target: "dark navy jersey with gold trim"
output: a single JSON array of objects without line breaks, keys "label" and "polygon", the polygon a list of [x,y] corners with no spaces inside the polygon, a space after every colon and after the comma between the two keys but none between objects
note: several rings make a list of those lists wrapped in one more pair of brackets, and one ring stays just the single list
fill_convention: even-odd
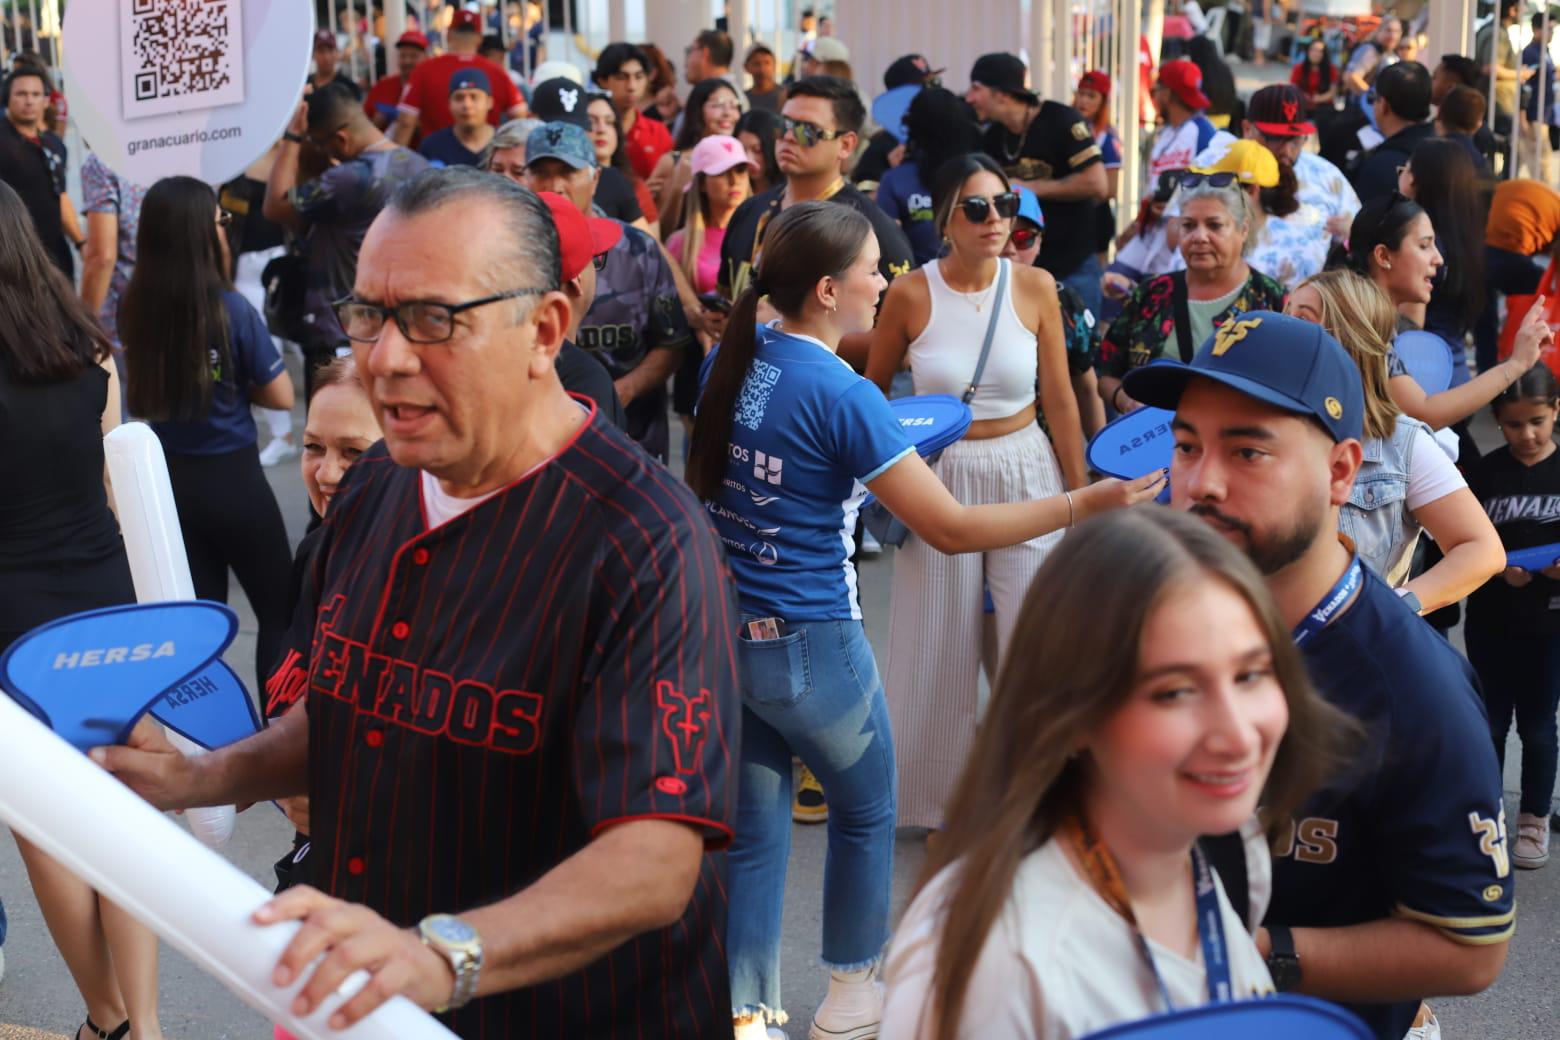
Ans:
[{"label": "dark navy jersey with gold trim", "polygon": [[[1265,923],[1295,927],[1345,926],[1395,916],[1421,921],[1464,945],[1501,942],[1512,934],[1514,890],[1507,850],[1501,778],[1473,671],[1464,658],[1420,618],[1416,617],[1384,582],[1367,569],[1361,592],[1351,607],[1301,647],[1311,679],[1326,698],[1364,723],[1369,737],[1332,791],[1315,795],[1299,810],[1293,829],[1274,851],[1274,893]],[[1401,1040],[1413,1022],[1420,1000],[1352,1006],[1382,1040]]]},{"label": "dark navy jersey with gold trim", "polygon": [[309,712],[313,882],[327,893],[370,907],[398,925],[411,926],[431,912],[457,913],[504,899],[529,885],[615,823],[650,818],[683,822],[703,832],[709,845],[694,896],[679,922],[626,943],[585,969],[557,981],[481,999],[446,1018],[463,1037],[730,1037],[730,1000],[724,950],[724,854],[733,815],[739,716],[733,642],[737,618],[725,564],[703,510],[685,487],[595,413],[573,442],[539,469],[457,518],[429,531],[422,506],[419,472],[395,465],[380,443],[353,466],[332,505],[303,596],[315,609],[300,613],[287,657],[270,685],[281,697],[303,685]]}]

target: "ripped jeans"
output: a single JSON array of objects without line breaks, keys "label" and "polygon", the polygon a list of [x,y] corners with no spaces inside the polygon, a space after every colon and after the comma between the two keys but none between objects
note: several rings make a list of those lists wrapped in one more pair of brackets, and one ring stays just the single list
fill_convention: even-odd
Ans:
[{"label": "ripped jeans", "polygon": [[787,634],[776,640],[738,640],[744,706],[737,824],[728,858],[729,894],[727,945],[734,1013],[764,1012],[768,1021],[783,1025],[780,974],[781,933],[787,864],[790,853],[793,751],[814,772],[826,793],[829,811],[823,898],[821,961],[829,968],[851,971],[877,962],[889,933],[896,795],[893,748],[884,689],[861,621],[790,622]]}]

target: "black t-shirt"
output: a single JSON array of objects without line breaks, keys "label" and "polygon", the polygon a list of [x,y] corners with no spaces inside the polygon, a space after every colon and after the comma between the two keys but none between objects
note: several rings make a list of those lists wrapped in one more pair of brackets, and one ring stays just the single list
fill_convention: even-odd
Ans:
[{"label": "black t-shirt", "polygon": [[1398,167],[1408,162],[1411,155],[1418,143],[1435,135],[1434,123],[1424,122],[1412,125],[1385,139],[1374,149],[1360,158],[1357,168],[1348,176],[1360,199],[1366,201],[1379,196],[1389,195],[1396,190],[1398,182]]},{"label": "black t-shirt", "polygon": [[32,218],[34,226],[55,264],[67,274],[73,273],[73,262],[69,246],[64,236],[60,199],[65,190],[66,150],[64,143],[52,133],[41,131],[37,139],[26,138],[8,119],[0,118],[0,179],[17,192]]},{"label": "black t-shirt", "polygon": [[[1533,466],[1523,465],[1504,445],[1475,462],[1468,472],[1469,486],[1484,507],[1507,552],[1560,542],[1560,450]],[[1560,583],[1534,571],[1530,583],[1518,589],[1497,575],[1470,595],[1467,620],[1468,629],[1516,635],[1551,635],[1560,633]]]},{"label": "black t-shirt", "polygon": [[644,216],[631,184],[622,172],[612,167],[602,167],[593,198],[594,204],[599,207],[604,215],[629,224]]},{"label": "black t-shirt", "polygon": [[[781,212],[785,186],[781,185],[746,201],[733,213],[722,244],[718,288],[728,299],[733,299],[746,289],[761,245],[763,233],[771,220]],[[842,181],[827,200],[850,206],[868,218],[876,234],[881,252],[879,268],[887,281],[909,272],[914,264],[910,243],[899,225],[873,201],[850,184]]]},{"label": "black t-shirt", "polygon": [[[982,138],[982,149],[1002,166],[1010,178],[1025,180],[1059,180],[1102,161],[1101,153],[1088,123],[1073,107],[1045,100],[1020,141],[998,122],[989,125]],[[1100,203],[1088,200],[1060,201],[1044,200],[1041,205],[1046,225],[1037,264],[1060,280],[1074,272],[1095,251],[1096,231],[1095,211]]]},{"label": "black t-shirt", "polygon": [[565,391],[589,398],[595,402],[602,416],[618,429],[627,430],[627,419],[610,375],[601,363],[570,340],[565,339],[555,361],[555,368]]}]

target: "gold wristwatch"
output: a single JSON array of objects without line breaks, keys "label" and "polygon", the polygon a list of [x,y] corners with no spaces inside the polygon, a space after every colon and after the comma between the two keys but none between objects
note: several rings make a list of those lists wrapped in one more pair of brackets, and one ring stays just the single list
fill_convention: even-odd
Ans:
[{"label": "gold wristwatch", "polygon": [[447,1005],[435,1009],[436,1013],[459,1008],[468,1003],[474,997],[483,961],[483,950],[480,936],[471,925],[457,917],[446,914],[435,914],[424,918],[417,927],[422,941],[449,962],[455,977],[454,991]]}]

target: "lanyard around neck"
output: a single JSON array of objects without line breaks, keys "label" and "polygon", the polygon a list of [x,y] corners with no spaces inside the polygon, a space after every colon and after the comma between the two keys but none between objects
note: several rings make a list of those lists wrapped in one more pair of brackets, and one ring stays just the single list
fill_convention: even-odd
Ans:
[{"label": "lanyard around neck", "polygon": [[1358,556],[1353,556],[1348,568],[1327,594],[1320,600],[1316,607],[1309,611],[1293,629],[1292,636],[1295,645],[1299,647],[1326,627],[1352,598],[1363,582],[1363,569]]},{"label": "lanyard around neck", "polygon": [[[1067,827],[1067,835],[1093,886],[1110,907],[1123,917],[1132,929],[1140,952],[1150,969],[1167,1012],[1176,1009],[1146,938],[1138,924],[1116,862],[1109,849],[1080,815],[1074,817]],[[1217,890],[1211,869],[1201,851],[1194,844],[1191,854],[1198,932],[1207,980],[1209,999],[1213,1004],[1233,1000],[1229,955]]]}]

